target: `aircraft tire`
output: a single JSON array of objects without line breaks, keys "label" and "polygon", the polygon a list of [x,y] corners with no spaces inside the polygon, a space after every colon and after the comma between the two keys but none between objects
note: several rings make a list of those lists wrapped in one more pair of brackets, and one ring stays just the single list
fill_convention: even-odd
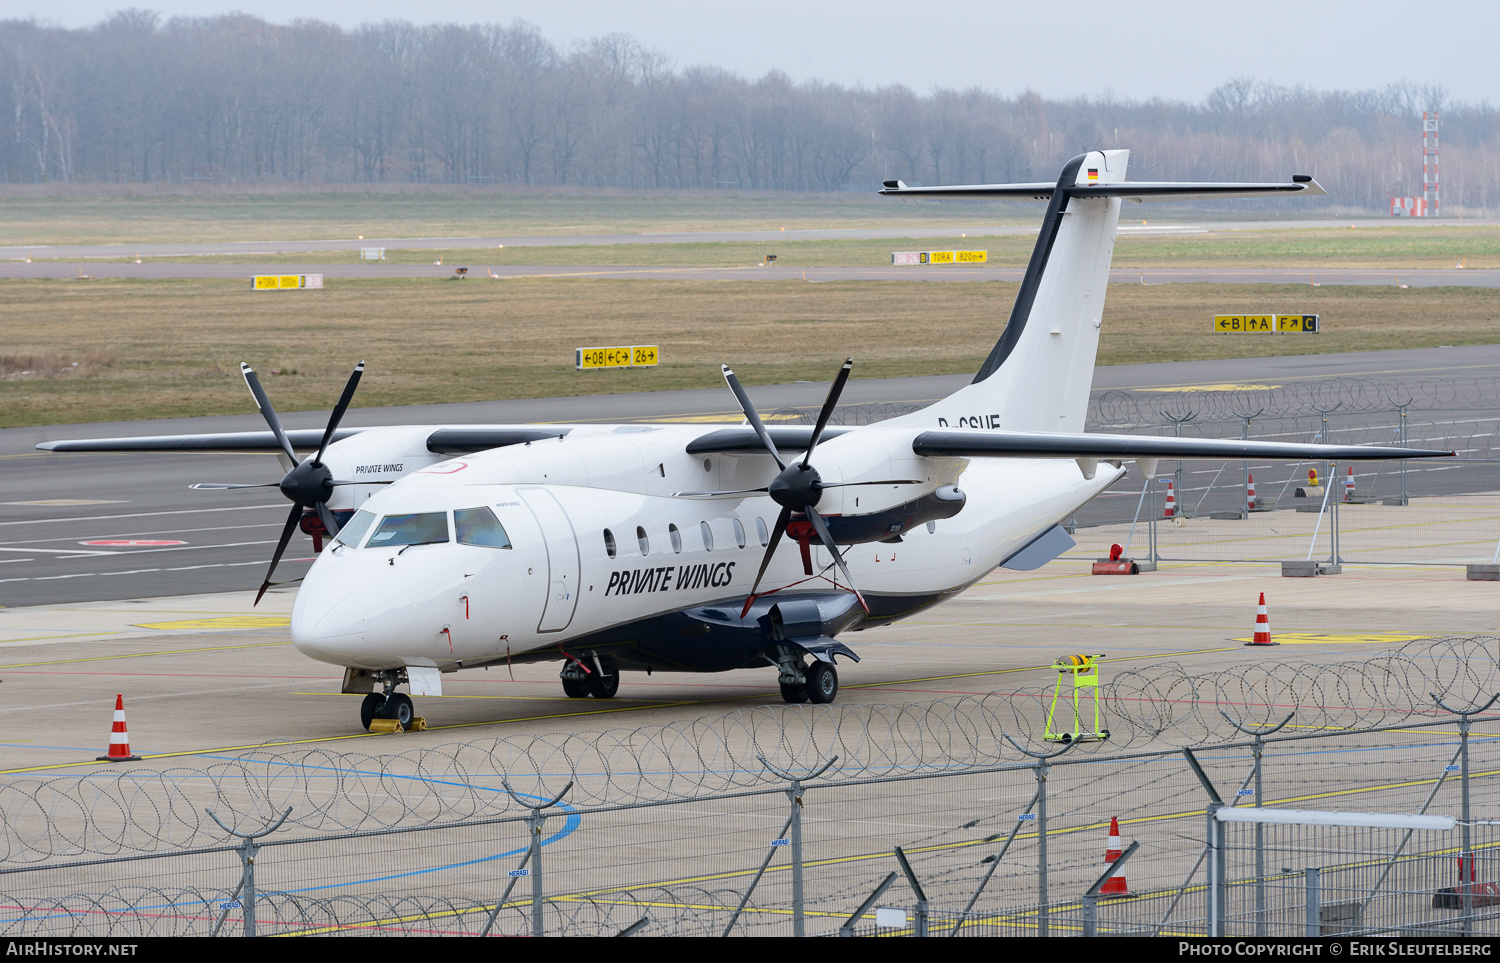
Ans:
[{"label": "aircraft tire", "polygon": [[401,693],[395,693],[388,698],[384,707],[383,717],[393,719],[399,722],[403,730],[409,729],[415,714],[414,705],[409,696]]},{"label": "aircraft tire", "polygon": [[611,698],[617,693],[620,682],[619,672],[617,670],[609,674],[595,673],[589,676],[587,682],[588,694],[596,698],[605,699]]},{"label": "aircraft tire", "polygon": [[562,676],[561,681],[565,695],[570,698],[585,698],[590,694],[587,680]]},{"label": "aircraft tire", "polygon": [[799,704],[807,701],[808,697],[808,691],[805,685],[789,684],[781,683],[780,688],[781,694],[783,701],[789,704]]},{"label": "aircraft tire", "polygon": [[806,672],[806,691],[808,701],[814,704],[829,704],[835,700],[838,689],[837,671],[832,665],[823,662],[814,662]]},{"label": "aircraft tire", "polygon": [[361,705],[360,716],[362,726],[368,731],[374,718],[378,718],[387,698],[381,693],[371,693],[366,696]]}]

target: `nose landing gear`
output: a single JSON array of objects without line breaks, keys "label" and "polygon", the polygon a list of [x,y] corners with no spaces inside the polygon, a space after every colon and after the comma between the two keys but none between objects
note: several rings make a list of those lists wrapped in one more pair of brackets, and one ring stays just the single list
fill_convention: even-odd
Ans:
[{"label": "nose landing gear", "polygon": [[395,687],[406,680],[404,670],[389,670],[375,674],[376,680],[383,685],[384,692],[372,692],[365,697],[361,704],[360,717],[362,726],[369,731],[375,719],[388,719],[396,721],[402,730],[411,730],[415,716],[414,704],[408,695],[394,691]]}]

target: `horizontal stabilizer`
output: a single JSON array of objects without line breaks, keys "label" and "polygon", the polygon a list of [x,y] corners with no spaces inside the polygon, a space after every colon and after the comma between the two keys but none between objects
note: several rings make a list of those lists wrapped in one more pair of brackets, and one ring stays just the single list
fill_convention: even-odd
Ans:
[{"label": "horizontal stabilizer", "polygon": [[[1205,200],[1297,195],[1325,195],[1326,191],[1309,175],[1296,175],[1287,183],[1145,182],[1082,184],[1066,188],[1068,196],[1080,198],[1118,197],[1136,202]],[[964,197],[1048,201],[1058,186],[1050,183],[1034,183],[909,187],[898,181],[888,181],[879,193],[888,196],[925,198]]]},{"label": "horizontal stabilizer", "polygon": [[1456,452],[1392,447],[1326,445],[1221,439],[1186,438],[1085,433],[1081,434],[1004,431],[936,430],[916,435],[911,446],[916,454],[926,456],[1107,459],[1259,459],[1309,461],[1356,461],[1445,457],[1454,456]]}]

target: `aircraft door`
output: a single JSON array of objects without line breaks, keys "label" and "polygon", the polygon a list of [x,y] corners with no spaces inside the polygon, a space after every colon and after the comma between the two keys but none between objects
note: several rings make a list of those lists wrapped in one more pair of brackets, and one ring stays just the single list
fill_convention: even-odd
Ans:
[{"label": "aircraft door", "polygon": [[537,632],[561,632],[570,624],[576,609],[580,576],[580,557],[574,528],[566,512],[553,493],[543,488],[519,489],[519,495],[533,514],[541,530],[548,558],[548,590],[545,604]]}]

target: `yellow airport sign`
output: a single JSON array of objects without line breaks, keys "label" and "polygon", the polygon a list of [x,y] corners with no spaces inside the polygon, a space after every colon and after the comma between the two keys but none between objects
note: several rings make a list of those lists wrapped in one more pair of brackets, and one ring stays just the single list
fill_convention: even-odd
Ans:
[{"label": "yellow airport sign", "polygon": [[659,346],[620,346],[575,348],[575,370],[585,370],[650,366],[656,366],[659,362]]},{"label": "yellow airport sign", "polygon": [[252,277],[252,290],[280,290],[310,288],[308,289],[321,289],[323,285],[323,276],[319,274],[307,275],[265,275]]},{"label": "yellow airport sign", "polygon": [[1319,329],[1319,315],[1271,315],[1215,315],[1213,321],[1213,330],[1217,333],[1317,333]]},{"label": "yellow airport sign", "polygon": [[987,250],[976,251],[926,251],[892,252],[891,263],[897,265],[939,264],[987,264]]},{"label": "yellow airport sign", "polygon": [[1319,333],[1319,315],[1277,315],[1277,333]]},{"label": "yellow airport sign", "polygon": [[1274,321],[1275,315],[1215,315],[1214,320],[1214,331],[1219,332],[1228,332],[1271,333],[1275,331]]}]

